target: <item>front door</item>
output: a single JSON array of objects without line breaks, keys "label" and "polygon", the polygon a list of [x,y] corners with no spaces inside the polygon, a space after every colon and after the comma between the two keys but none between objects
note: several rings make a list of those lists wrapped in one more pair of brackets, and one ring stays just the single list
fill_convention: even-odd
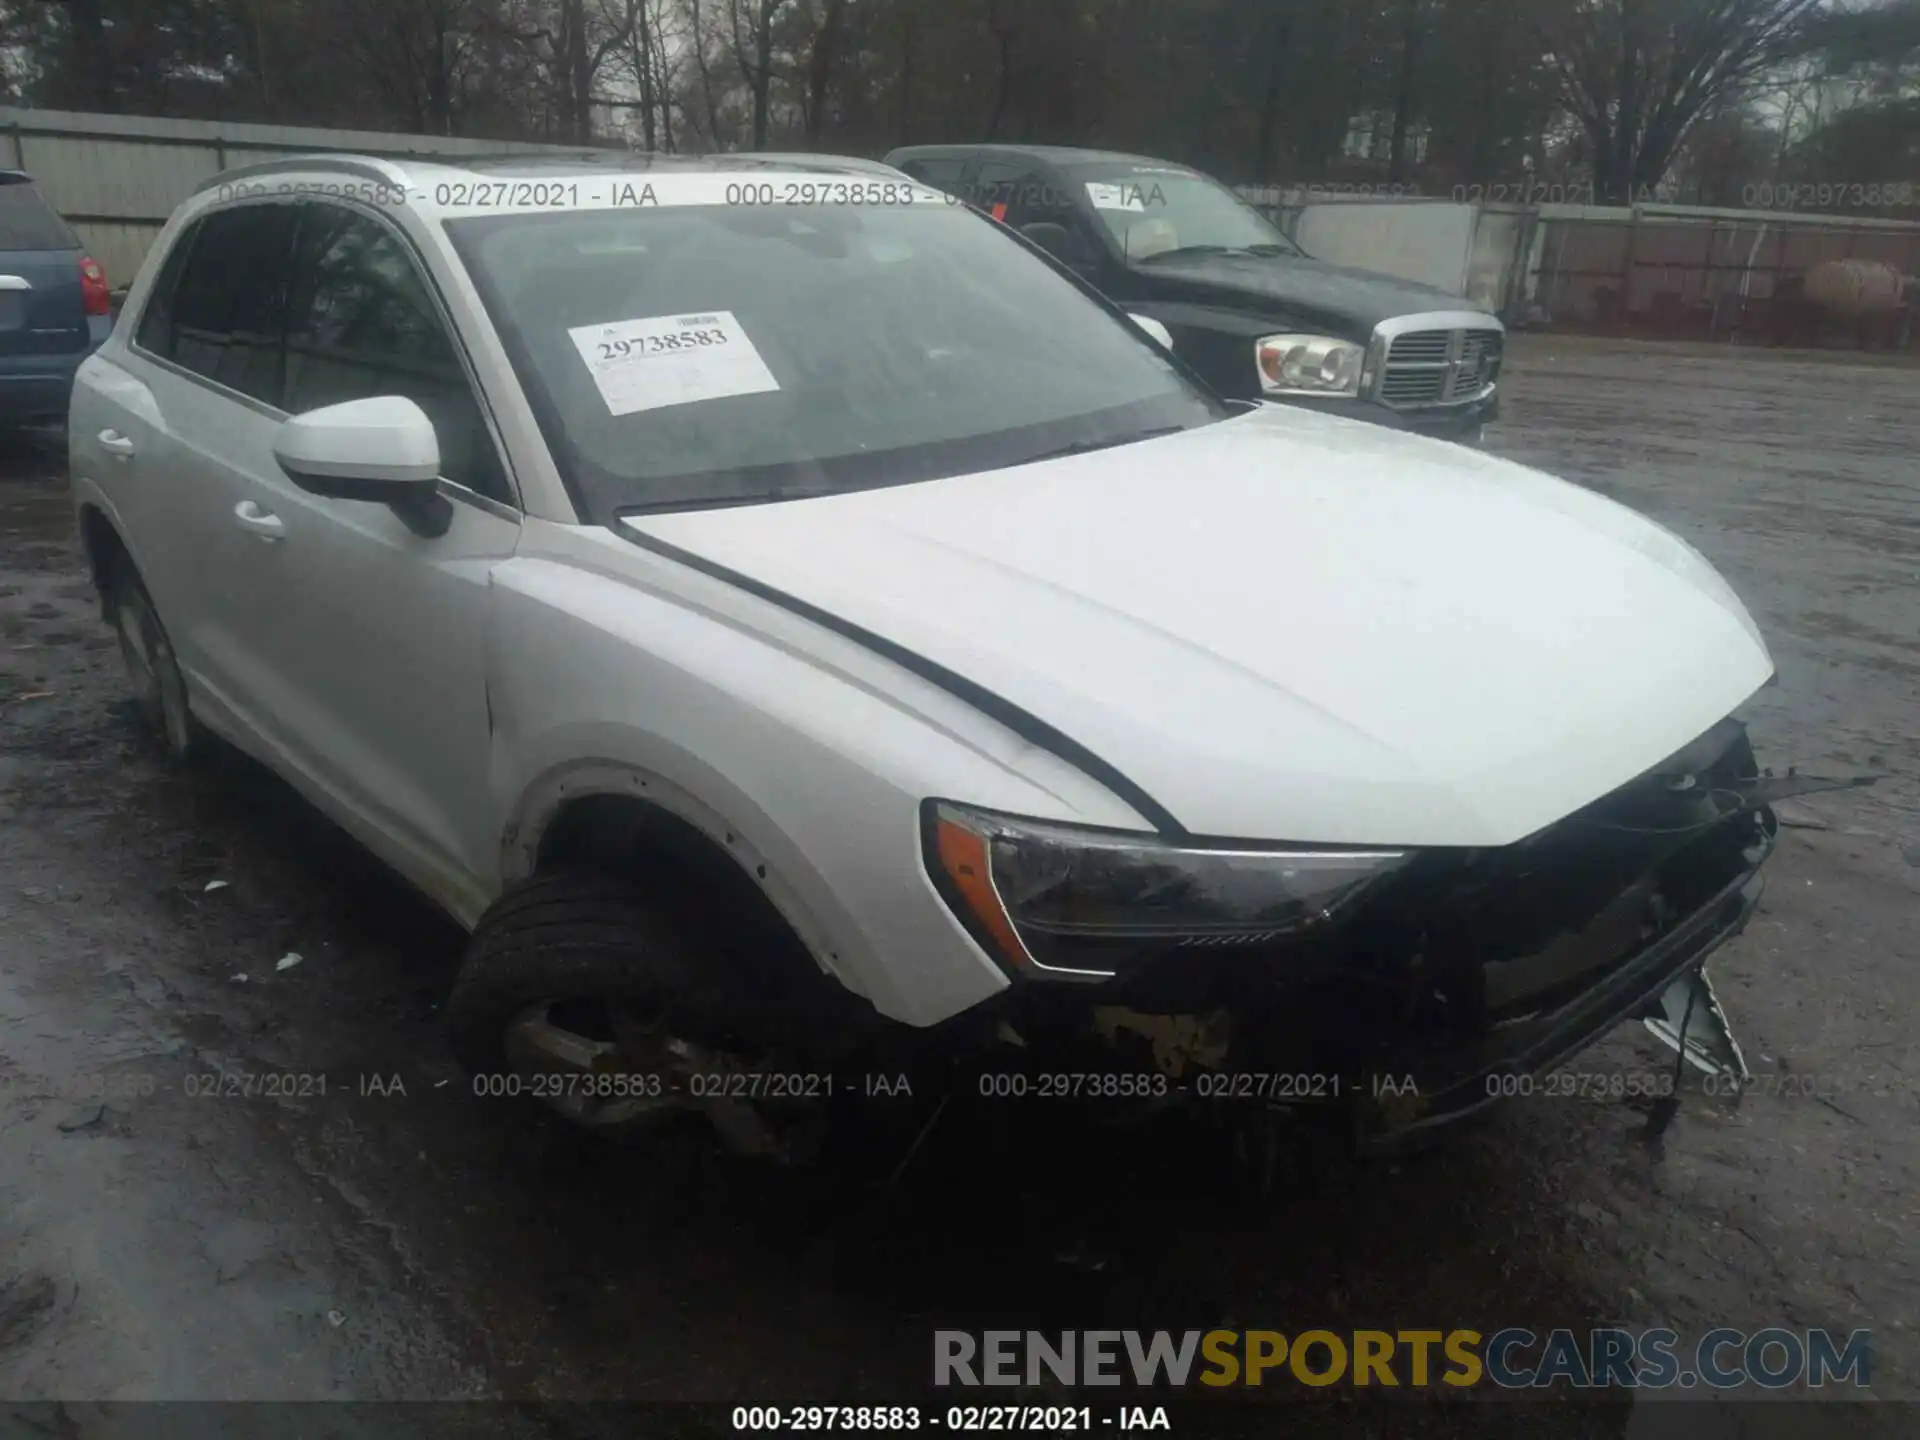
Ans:
[{"label": "front door", "polygon": [[458,910],[483,900],[498,859],[489,786],[490,732],[486,646],[492,569],[516,549],[521,520],[498,447],[434,287],[404,234],[381,218],[347,206],[315,201],[302,206],[288,296],[283,405],[293,415],[353,399],[399,394],[417,402],[434,423],[440,446],[444,494],[454,503],[451,529],[436,538],[419,535],[386,505],[312,496],[275,471],[258,477],[254,513],[280,521],[281,537],[266,545],[279,572],[275,605],[254,615],[262,651],[272,650],[288,689],[298,761],[399,848],[391,858]]}]

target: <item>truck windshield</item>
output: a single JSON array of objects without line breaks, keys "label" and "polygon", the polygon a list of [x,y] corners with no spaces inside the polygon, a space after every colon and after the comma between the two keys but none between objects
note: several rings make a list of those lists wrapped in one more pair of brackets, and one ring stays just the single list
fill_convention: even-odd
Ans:
[{"label": "truck windshield", "polygon": [[486,216],[453,220],[447,227],[494,321],[574,496],[600,524],[623,512],[753,503],[940,478],[1093,450],[1225,418],[1229,411],[1141,334],[993,223],[930,192],[913,204],[667,205],[648,208]]},{"label": "truck windshield", "polygon": [[1069,172],[1075,183],[1083,187],[1088,203],[1130,261],[1144,261],[1175,252],[1218,251],[1299,257],[1302,253],[1279,229],[1219,182],[1199,173],[1171,166],[1111,164],[1073,166]]}]

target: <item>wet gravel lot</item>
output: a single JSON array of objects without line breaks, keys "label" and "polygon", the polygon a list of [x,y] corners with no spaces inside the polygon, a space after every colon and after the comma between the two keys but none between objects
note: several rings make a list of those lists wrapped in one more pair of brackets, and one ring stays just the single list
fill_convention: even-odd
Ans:
[{"label": "wet gravel lot", "polygon": [[[1781,677],[1749,714],[1765,760],[1819,774],[1883,773],[1877,788],[1795,802],[1757,921],[1715,964],[1720,992],[1760,1083],[1737,1104],[1694,1094],[1659,1147],[1644,1142],[1645,1114],[1626,1099],[1531,1097],[1442,1153],[1384,1165],[1289,1150],[1266,1197],[1222,1143],[1192,1127],[1092,1136],[1032,1105],[938,1133],[882,1201],[742,1170],[693,1134],[609,1149],[507,1102],[475,1098],[447,1055],[437,1019],[462,938],[268,774],[233,756],[183,778],[158,763],[142,739],[72,538],[60,436],[0,436],[0,1401],[75,1401],[48,1434],[92,1434],[88,1401],[150,1399],[902,1399],[922,1392],[936,1327],[1385,1329],[1620,1324],[1874,1330],[1876,1395],[1920,1401],[1915,973],[1920,925],[1920,368],[1857,359],[1530,338],[1517,341],[1497,448],[1646,510],[1696,544],[1748,599],[1775,649]],[[1654,1401],[1366,1405],[1290,1387],[1284,1412],[1255,1432],[1408,1435],[1812,1434],[1824,1401],[1736,1409]],[[1663,1062],[1635,1029],[1614,1034],[1574,1069],[1638,1075]],[[188,1094],[213,1072],[304,1076],[282,1094]],[[1920,1412],[1897,1402],[1850,1415],[1845,1434],[1913,1434]]]}]

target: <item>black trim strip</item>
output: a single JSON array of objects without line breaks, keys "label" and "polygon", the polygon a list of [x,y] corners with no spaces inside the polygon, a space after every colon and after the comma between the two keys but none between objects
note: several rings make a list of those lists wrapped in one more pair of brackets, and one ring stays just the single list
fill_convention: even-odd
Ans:
[{"label": "black trim strip", "polygon": [[970,680],[898,644],[798,598],[645,533],[624,521],[615,521],[615,531],[638,546],[794,613],[857,643],[951,693],[1036,746],[1068,762],[1124,800],[1164,836],[1184,838],[1190,834],[1172,814],[1120,770],[1036,716]]}]

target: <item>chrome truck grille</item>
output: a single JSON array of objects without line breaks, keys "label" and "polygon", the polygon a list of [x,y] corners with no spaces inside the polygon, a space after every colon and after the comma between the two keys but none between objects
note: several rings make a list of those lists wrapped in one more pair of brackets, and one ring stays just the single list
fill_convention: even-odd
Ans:
[{"label": "chrome truck grille", "polygon": [[1391,409],[1413,409],[1469,403],[1483,397],[1495,385],[1504,356],[1504,329],[1489,316],[1464,313],[1457,315],[1408,316],[1385,323],[1376,332],[1372,348],[1375,356],[1372,398]]}]

